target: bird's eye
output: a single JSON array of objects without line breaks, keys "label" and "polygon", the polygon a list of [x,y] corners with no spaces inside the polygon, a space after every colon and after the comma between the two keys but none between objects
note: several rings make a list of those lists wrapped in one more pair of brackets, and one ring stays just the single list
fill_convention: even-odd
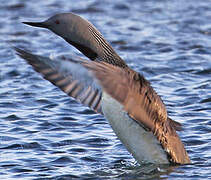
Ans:
[{"label": "bird's eye", "polygon": [[60,22],[61,21],[57,20],[56,19],[55,24],[60,24]]}]

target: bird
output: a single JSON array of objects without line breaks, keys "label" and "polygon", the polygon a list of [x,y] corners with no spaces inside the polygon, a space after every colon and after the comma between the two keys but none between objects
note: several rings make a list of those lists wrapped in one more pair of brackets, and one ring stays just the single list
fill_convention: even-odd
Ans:
[{"label": "bird", "polygon": [[62,13],[54,15],[45,21],[39,22],[22,22],[26,25],[48,29],[62,38],[88,58],[82,58],[77,56],[68,58],[55,58],[53,59],[32,53],[22,48],[14,47],[16,54],[22,58],[46,79],[66,93],[66,94],[82,104],[88,107],[97,113],[103,115],[108,121],[114,132],[126,148],[132,155],[139,164],[144,162],[156,164],[187,164],[191,163],[189,156],[177,132],[181,130],[181,124],[173,120],[169,117],[165,106],[160,96],[155,91],[148,80],[140,73],[130,68],[126,63],[116,52],[92,23],[76,14],[70,13]]}]

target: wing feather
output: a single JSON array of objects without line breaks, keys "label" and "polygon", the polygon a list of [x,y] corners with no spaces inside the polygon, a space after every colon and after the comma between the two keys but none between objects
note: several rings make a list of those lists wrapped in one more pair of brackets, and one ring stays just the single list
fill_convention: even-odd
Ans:
[{"label": "wing feather", "polygon": [[163,148],[166,152],[170,162],[175,163],[183,164],[190,163],[190,160],[182,142],[176,132],[181,127],[180,123],[174,121],[168,118],[166,109],[160,97],[156,93],[150,85],[150,83],[141,75],[131,69],[127,68],[120,68],[104,62],[84,62],[83,64],[86,68],[90,69],[98,80],[102,87],[104,91],[105,91],[116,100],[123,105],[124,110],[127,112],[130,117],[139,123],[143,127],[147,130],[152,131],[160,143]]},{"label": "wing feather", "polygon": [[27,64],[31,64],[35,71],[39,72],[42,76],[53,84],[58,87],[68,95],[74,98],[81,103],[89,107],[98,113],[102,114],[101,106],[101,102],[102,92],[100,87],[89,72],[79,63],[77,65],[77,61],[61,60],[52,60],[49,58],[32,54],[24,50],[18,48],[14,48],[19,56],[26,60]]},{"label": "wing feather", "polygon": [[35,55],[21,49],[15,48],[17,54],[28,62],[38,72],[42,74],[44,78],[48,80],[62,90],[67,94],[97,112],[103,114],[101,106],[102,92],[101,88],[120,103],[123,105],[124,109],[130,117],[139,123],[156,136],[161,145],[167,153],[170,162],[179,164],[190,163],[190,160],[186,151],[176,131],[181,129],[181,124],[172,120],[168,117],[166,109],[161,99],[153,89],[148,81],[143,76],[129,68],[122,68],[103,62],[86,61],[82,60],[78,61],[74,60],[54,60],[41,56]]},{"label": "wing feather", "polygon": [[160,98],[152,88],[147,80],[142,76],[136,72],[130,69],[123,69],[104,62],[84,62],[84,66],[91,70],[99,81],[105,91],[118,101],[124,106],[125,111],[129,113],[130,116],[150,130],[154,131],[156,122],[159,121],[164,124],[167,120],[167,114],[165,106]]}]

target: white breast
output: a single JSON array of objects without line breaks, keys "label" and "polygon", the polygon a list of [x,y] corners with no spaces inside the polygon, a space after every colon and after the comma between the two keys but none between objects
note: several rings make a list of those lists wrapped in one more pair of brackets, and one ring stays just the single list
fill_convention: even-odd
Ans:
[{"label": "white breast", "polygon": [[102,106],[103,112],[106,118],[109,122],[112,128],[118,137],[128,150],[139,163],[148,162],[159,164],[165,164],[169,163],[166,153],[165,153],[160,144],[152,132],[147,131],[140,126],[137,122],[129,117],[125,111],[123,111],[123,106],[118,102],[107,94],[103,92],[102,102]]}]

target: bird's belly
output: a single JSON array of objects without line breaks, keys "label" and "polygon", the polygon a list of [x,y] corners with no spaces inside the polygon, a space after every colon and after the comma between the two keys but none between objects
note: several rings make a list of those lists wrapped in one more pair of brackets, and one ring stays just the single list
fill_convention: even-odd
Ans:
[{"label": "bird's belly", "polygon": [[139,163],[148,162],[159,164],[164,164],[169,163],[168,158],[167,160],[167,155],[156,138],[151,131],[146,131],[146,130],[138,124],[135,120],[131,119],[125,111],[123,111],[123,106],[118,102],[114,99],[109,96],[108,94],[104,93],[102,99],[102,106],[103,112],[106,118],[109,122],[112,128],[118,137],[128,150]]}]

